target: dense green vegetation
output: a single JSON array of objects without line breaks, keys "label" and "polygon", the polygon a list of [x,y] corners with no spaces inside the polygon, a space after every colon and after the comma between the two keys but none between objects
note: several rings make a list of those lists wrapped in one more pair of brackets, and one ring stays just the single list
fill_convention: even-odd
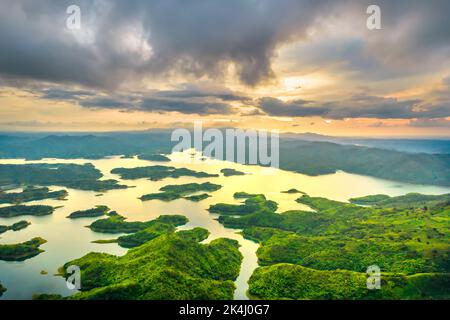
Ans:
[{"label": "dense green vegetation", "polygon": [[194,195],[191,194],[204,191],[207,192],[213,192],[219,190],[222,186],[208,182],[203,183],[191,183],[179,185],[168,185],[158,189],[163,192],[149,194],[141,196],[140,199],[143,201],[153,200],[156,199],[166,201],[170,201],[182,198],[193,201],[200,201],[210,196],[206,194]]},{"label": "dense green vegetation", "polygon": [[139,221],[129,222],[126,221],[126,218],[120,215],[115,212],[110,213],[108,218],[97,220],[90,225],[91,230],[98,232],[107,233],[135,233],[143,230],[149,227],[158,222],[169,224],[177,225],[181,225],[187,223],[187,218],[179,215],[175,215],[161,216],[157,219],[144,222]]},{"label": "dense green vegetation", "polygon": [[[364,197],[365,202],[370,201],[376,205],[372,207],[364,207],[317,197],[302,196],[297,201],[311,207],[316,212],[298,211],[289,211],[282,213],[276,213],[272,206],[266,204],[267,200],[261,196],[246,199],[261,203],[259,207],[249,208],[247,204],[237,205],[220,204],[212,206],[213,211],[220,214],[219,221],[228,227],[241,228],[244,237],[261,243],[257,253],[261,268],[255,273],[250,282],[250,293],[262,298],[296,298],[300,299],[339,298],[357,299],[368,298],[431,298],[449,297],[450,243],[448,236],[450,229],[450,195],[426,196],[415,194],[410,194],[399,197]],[[367,266],[378,265],[385,274],[387,289],[380,293],[368,293],[365,284],[365,274]],[[345,288],[337,282],[346,276],[354,288]],[[308,286],[308,279],[312,279],[313,284]]]},{"label": "dense green vegetation", "polygon": [[5,185],[40,185],[49,186],[53,185],[62,186],[69,188],[85,190],[102,191],[127,188],[127,186],[118,184],[117,180],[99,180],[102,176],[101,172],[91,164],[78,165],[76,164],[38,164],[6,165],[0,164],[0,186]]},{"label": "dense green vegetation", "polygon": [[[274,201],[266,200],[265,195],[257,195],[252,197],[248,197],[243,193],[238,194],[238,198],[246,198],[243,204],[239,205],[219,203],[220,204],[211,205],[208,210],[209,212],[213,213],[217,213],[221,215],[218,221],[223,221],[223,219],[228,217],[222,217],[227,215],[232,216],[239,215],[247,215],[255,212],[264,211],[268,211],[273,212],[277,209],[277,205]],[[229,217],[227,218],[233,218]]]},{"label": "dense green vegetation", "polygon": [[74,218],[91,217],[97,217],[105,215],[111,210],[106,206],[99,205],[94,208],[85,210],[82,210],[76,211],[70,214],[67,218],[76,219]]},{"label": "dense green vegetation", "polygon": [[257,194],[250,194],[246,192],[235,192],[233,196],[236,199],[242,199],[251,198],[257,196]]},{"label": "dense green vegetation", "polygon": [[14,244],[0,244],[0,260],[9,261],[23,261],[33,257],[39,254],[44,251],[38,247],[46,242],[46,240],[39,238],[34,238],[30,240],[22,243]]},{"label": "dense green vegetation", "polygon": [[381,274],[381,290],[367,290],[367,274],[344,270],[324,271],[311,269],[298,265],[282,263],[256,269],[249,281],[249,294],[264,299],[349,299],[353,300],[372,299],[445,299],[450,298],[448,289],[450,285],[450,274],[419,274],[410,276],[402,275]]},{"label": "dense green vegetation", "polygon": [[231,176],[236,176],[245,175],[245,173],[237,170],[228,168],[224,168],[219,171],[226,177]]},{"label": "dense green vegetation", "polygon": [[306,141],[295,139],[280,139],[280,168],[287,170],[313,175],[329,174],[341,170],[346,172],[371,176],[392,180],[420,184],[428,184],[450,186],[450,154],[440,154],[410,153],[351,145],[344,145],[328,142]]},{"label": "dense green vegetation", "polygon": [[27,227],[31,224],[30,222],[23,220],[22,220],[18,222],[11,225],[12,226],[0,225],[0,234],[1,234],[9,230],[15,231],[19,231],[26,228]]},{"label": "dense green vegetation", "polygon": [[211,174],[204,172],[199,172],[185,168],[177,168],[168,166],[154,165],[156,166],[151,166],[132,168],[116,168],[111,171],[111,173],[120,175],[122,179],[135,179],[148,178],[153,181],[161,180],[168,177],[177,178],[182,176],[186,176],[199,178],[216,177],[219,175],[215,174]]},{"label": "dense green vegetation", "polygon": [[[119,257],[102,253],[90,253],[79,259],[66,263],[64,270],[70,265],[78,265],[81,269],[81,278],[83,279],[82,292],[69,297],[69,299],[128,299],[132,300],[147,299],[177,300],[184,299],[232,299],[235,288],[234,281],[238,277],[242,256],[238,249],[237,241],[223,238],[215,240],[208,244],[200,244],[199,240],[204,239],[208,232],[200,227],[192,230],[165,233],[129,251],[123,256]],[[34,299],[61,298],[58,296],[37,295]]]},{"label": "dense green vegetation", "polygon": [[15,206],[0,207],[0,217],[5,218],[20,216],[40,216],[49,215],[53,213],[56,208],[51,206],[41,205],[13,205]]},{"label": "dense green vegetation", "polygon": [[144,153],[138,155],[138,159],[151,161],[158,162],[170,162],[170,159],[167,157],[163,155],[159,154],[148,154]]},{"label": "dense green vegetation", "polygon": [[366,205],[374,205],[378,207],[393,208],[407,208],[433,206],[440,205],[444,205],[450,201],[450,194],[444,195],[445,196],[437,195],[426,195],[415,193],[410,193],[405,195],[397,197],[390,197],[386,195],[373,195],[362,197],[350,199],[350,202],[357,204]]},{"label": "dense green vegetation", "polygon": [[130,248],[139,246],[163,234],[174,232],[177,226],[183,225],[187,223],[188,219],[183,216],[175,215],[177,216],[160,216],[157,218],[148,222],[146,225],[145,229],[129,235],[119,237],[117,241],[119,245],[126,248]]},{"label": "dense green vegetation", "polygon": [[47,187],[42,187],[42,188],[30,186],[24,188],[22,192],[16,192],[18,193],[10,192],[8,193],[0,191],[0,203],[19,203],[47,199],[56,199],[63,200],[68,194],[67,190],[52,191],[51,193]]},{"label": "dense green vegetation", "polygon": [[184,199],[191,201],[198,202],[208,198],[211,197],[209,194],[203,193],[201,194],[189,196],[184,197]]}]

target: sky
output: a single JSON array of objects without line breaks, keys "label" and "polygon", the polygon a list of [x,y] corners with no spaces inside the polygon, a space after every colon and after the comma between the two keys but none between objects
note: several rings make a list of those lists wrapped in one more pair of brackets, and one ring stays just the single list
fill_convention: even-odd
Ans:
[{"label": "sky", "polygon": [[[450,137],[450,0],[417,1],[287,0],[111,0],[61,1],[43,0],[0,0],[0,131],[106,131],[188,127],[200,119],[205,127],[234,127],[279,130],[283,132],[310,132],[335,136]],[[381,29],[369,29],[367,7],[374,4],[380,7]],[[71,4],[80,7],[80,28],[71,28],[66,22],[74,16],[66,11]]]}]

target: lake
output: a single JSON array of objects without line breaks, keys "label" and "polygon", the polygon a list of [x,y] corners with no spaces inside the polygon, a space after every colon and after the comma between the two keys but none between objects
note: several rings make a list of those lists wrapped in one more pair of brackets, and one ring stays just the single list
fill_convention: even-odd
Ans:
[{"label": "lake", "polygon": [[[17,159],[1,159],[0,164],[53,163],[91,163],[104,174],[104,179],[115,179],[134,188],[107,191],[102,194],[92,191],[84,191],[53,186],[52,190],[66,189],[69,193],[67,200],[45,200],[29,202],[25,204],[43,204],[62,207],[55,210],[52,215],[41,217],[31,217],[0,218],[0,225],[9,225],[21,220],[29,220],[32,224],[27,228],[18,232],[8,231],[0,236],[0,244],[24,242],[34,237],[41,237],[49,241],[40,247],[46,251],[24,262],[10,262],[0,261],[0,281],[7,290],[0,299],[31,299],[33,293],[56,293],[69,296],[75,292],[66,288],[65,280],[56,274],[58,268],[68,261],[82,256],[91,251],[122,255],[128,251],[114,243],[106,244],[93,244],[93,240],[117,238],[119,235],[96,233],[85,227],[96,218],[66,219],[71,212],[92,208],[97,205],[106,205],[132,221],[144,221],[153,219],[163,214],[181,214],[189,217],[189,223],[178,229],[188,229],[194,227],[202,227],[208,229],[211,233],[205,243],[222,236],[238,240],[241,246],[240,250],[244,257],[240,274],[236,281],[235,299],[246,299],[247,282],[257,265],[256,251],[259,245],[243,238],[236,229],[225,228],[215,220],[218,216],[207,211],[208,206],[221,202],[228,203],[240,203],[232,197],[235,192],[261,193],[279,204],[278,212],[296,209],[311,210],[295,201],[300,195],[281,193],[287,189],[295,188],[312,196],[319,196],[346,202],[349,198],[374,194],[384,194],[396,196],[412,192],[428,194],[441,194],[450,192],[450,188],[408,184],[341,172],[314,177],[276,169],[270,169],[257,166],[249,166],[217,160],[200,161],[200,155],[188,152],[169,155],[172,161],[167,163],[154,162],[133,158],[123,159],[119,156],[96,160],[76,159],[72,160],[54,159],[45,159],[38,161],[28,161]],[[118,176],[110,173],[112,169],[120,167],[132,168],[152,165],[167,165],[218,174],[222,168],[231,168],[248,173],[244,176],[205,178],[182,177],[177,179],[167,178],[160,181],[151,181],[147,179],[123,180]],[[199,202],[193,202],[183,199],[167,202],[156,200],[144,202],[138,199],[141,195],[156,192],[165,185],[208,181],[222,185],[222,189],[211,193],[212,197]],[[40,273],[46,271],[46,276]]]}]

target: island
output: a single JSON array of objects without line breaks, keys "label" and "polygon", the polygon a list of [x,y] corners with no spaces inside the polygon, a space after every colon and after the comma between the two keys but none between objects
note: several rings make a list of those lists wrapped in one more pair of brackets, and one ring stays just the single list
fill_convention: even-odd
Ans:
[{"label": "island", "polygon": [[129,235],[122,236],[117,239],[117,243],[121,246],[127,248],[131,248],[139,246],[163,234],[164,234],[176,231],[176,227],[186,224],[188,220],[185,216],[175,215],[162,215],[155,219],[148,222],[145,229]]},{"label": "island", "polygon": [[226,177],[233,176],[238,176],[245,175],[245,173],[237,170],[228,168],[224,168],[219,171]]},{"label": "island", "polygon": [[157,162],[170,162],[171,160],[167,157],[163,155],[159,154],[151,154],[143,153],[138,155],[138,159],[143,160],[145,160]]},{"label": "island", "polygon": [[97,220],[92,223],[89,227],[92,230],[96,232],[107,233],[135,233],[146,229],[159,222],[169,224],[177,225],[181,225],[187,223],[187,219],[183,216],[177,215],[173,215],[161,216],[157,219],[144,222],[139,221],[127,222],[125,217],[117,213],[113,212],[108,218]]},{"label": "island", "polygon": [[215,184],[208,182],[203,183],[191,183],[179,185],[168,185],[158,189],[163,192],[149,194],[141,196],[140,198],[142,201],[155,200],[170,201],[182,198],[193,201],[199,201],[205,199],[210,196],[207,194],[193,195],[194,193],[201,192],[213,192],[218,190],[223,186]]},{"label": "island", "polygon": [[120,175],[121,179],[136,179],[147,178],[153,181],[157,181],[169,177],[174,178],[178,178],[182,176],[186,176],[198,178],[218,177],[218,174],[211,174],[204,172],[200,172],[192,170],[185,168],[177,168],[169,166],[154,165],[156,166],[151,166],[132,168],[116,168],[111,171],[111,173]]},{"label": "island", "polygon": [[235,192],[233,196],[236,199],[241,199],[252,198],[257,196],[257,194],[252,194],[245,192]]},{"label": "island", "polygon": [[[269,299],[450,299],[448,287],[450,280],[449,256],[450,244],[448,237],[450,230],[450,194],[434,196],[410,194],[396,197],[363,197],[364,206],[305,195],[296,200],[312,208],[314,212],[295,210],[277,213],[274,205],[260,195],[248,199],[241,205],[219,204],[210,207],[210,211],[219,214],[218,220],[227,227],[241,229],[244,237],[260,244],[257,254],[259,266],[249,280],[249,294],[256,298]],[[378,265],[382,271],[383,290],[368,290],[366,283],[368,266]],[[248,200],[259,205],[249,206]],[[358,197],[352,201],[361,202]],[[370,201],[372,206],[365,205]]]},{"label": "island", "polygon": [[85,210],[81,210],[73,212],[68,216],[66,217],[72,219],[88,217],[97,217],[102,216],[107,214],[110,210],[107,206],[99,205],[94,208]]},{"label": "island", "polygon": [[203,193],[201,194],[189,196],[184,197],[184,199],[195,202],[198,202],[208,198],[212,196],[206,193]]},{"label": "island", "polygon": [[[177,232],[167,232],[129,251],[123,256],[118,256],[102,253],[90,253],[81,258],[68,262],[63,266],[62,271],[72,264],[80,267],[83,281],[82,291],[64,299],[80,300],[102,300],[107,299],[126,300],[217,300],[232,299],[235,288],[234,281],[239,274],[242,256],[238,249],[239,245],[236,240],[222,238],[216,239],[207,244],[198,243],[208,234],[207,230],[199,228]],[[33,299],[63,299],[60,295],[35,295]],[[66,278],[71,275],[63,274]]]},{"label": "island", "polygon": [[[245,200],[243,204],[238,205],[234,204],[227,204],[221,203],[212,205],[207,209],[211,213],[216,213],[220,214],[219,221],[224,221],[225,217],[223,216],[234,216],[247,215],[252,213],[261,211],[263,212],[267,211],[274,212],[277,210],[278,205],[276,202],[266,199],[264,195],[256,195],[254,196],[250,196]],[[241,198],[244,193],[240,193]]]},{"label": "island", "polygon": [[43,205],[13,205],[15,206],[0,207],[0,217],[5,218],[20,216],[43,216],[52,214],[56,208],[51,206]]},{"label": "island", "polygon": [[282,193],[291,194],[307,194],[294,188],[291,188],[291,189],[284,191],[280,192]]},{"label": "island", "polygon": [[44,251],[38,247],[43,244],[47,242],[47,241],[41,238],[37,237],[23,243],[13,244],[0,244],[0,260],[7,261],[23,261],[31,258],[39,254]]},{"label": "island", "polygon": [[0,186],[5,185],[29,185],[52,186],[61,186],[69,188],[84,190],[89,190],[99,192],[115,189],[124,189],[128,186],[118,184],[118,181],[113,179],[105,180],[100,180],[103,176],[99,170],[89,163],[81,165],[75,164],[54,164],[38,163],[36,164],[23,164],[19,165],[7,164],[0,164]]},{"label": "island", "polygon": [[46,187],[41,188],[32,186],[29,186],[24,188],[22,192],[12,193],[14,192],[4,192],[0,191],[0,203],[13,203],[17,204],[25,202],[40,200],[49,199],[54,199],[63,200],[67,197],[68,193],[66,190],[51,191]]},{"label": "island", "polygon": [[15,231],[19,231],[26,228],[27,227],[31,224],[30,222],[23,220],[20,221],[9,226],[4,225],[0,225],[0,234],[1,234],[9,230]]}]

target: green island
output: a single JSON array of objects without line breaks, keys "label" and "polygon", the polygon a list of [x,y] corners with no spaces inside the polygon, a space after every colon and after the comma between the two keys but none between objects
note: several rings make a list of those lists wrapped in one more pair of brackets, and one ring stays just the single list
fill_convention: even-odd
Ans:
[{"label": "green island", "polygon": [[212,196],[206,193],[202,193],[202,194],[187,196],[183,198],[186,200],[192,201],[194,202],[198,202],[208,198]]},{"label": "green island", "polygon": [[71,213],[67,218],[73,219],[87,217],[97,217],[102,216],[107,214],[110,210],[107,206],[99,205],[94,208],[85,210],[79,210]]},{"label": "green island", "polygon": [[252,198],[258,195],[256,194],[250,194],[246,192],[235,192],[233,196],[236,199],[241,199]]},{"label": "green island", "polygon": [[[245,216],[254,212],[264,211],[268,211],[272,212],[276,211],[278,206],[276,202],[272,201],[266,199],[264,195],[259,195],[251,196],[249,195],[246,199],[243,204],[227,204],[221,203],[212,205],[207,209],[211,213],[216,213],[220,214],[219,221],[222,222],[227,218],[233,218],[230,216]],[[241,193],[240,197],[243,197],[243,193]]]},{"label": "green island", "polygon": [[56,208],[51,206],[43,205],[13,205],[15,206],[0,207],[0,217],[5,218],[20,216],[43,216],[52,214]]},{"label": "green island", "polygon": [[185,217],[180,215],[162,215],[155,219],[148,222],[146,225],[145,229],[129,235],[121,236],[117,239],[117,243],[121,246],[125,248],[131,248],[139,246],[163,234],[176,231],[176,227],[186,224],[189,220]]},{"label": "green island", "polygon": [[219,171],[226,177],[231,176],[238,176],[245,175],[245,173],[234,169],[228,168],[224,168]]},{"label": "green island", "polygon": [[23,220],[13,224],[10,226],[0,225],[0,234],[1,234],[9,230],[15,231],[19,231],[26,228],[27,227],[31,224],[30,222]]},{"label": "green island", "polygon": [[47,242],[47,241],[41,238],[37,237],[25,242],[16,244],[0,244],[0,260],[7,261],[23,261],[31,258],[39,254],[44,251],[38,247],[43,244]]},{"label": "green island", "polygon": [[292,188],[291,189],[284,191],[280,192],[282,193],[291,194],[305,194],[307,193],[297,190],[299,189]]},{"label": "green island", "polygon": [[170,162],[171,160],[167,157],[163,155],[159,154],[153,154],[143,153],[138,155],[138,159],[143,160],[145,160],[157,162]]},{"label": "green island", "polygon": [[215,184],[208,182],[203,183],[191,183],[179,185],[168,185],[158,189],[163,192],[149,194],[141,196],[140,198],[142,201],[155,200],[170,201],[182,198],[193,201],[199,201],[205,199],[210,196],[207,194],[191,195],[198,192],[213,192],[218,190],[223,186]]},{"label": "green island", "polygon": [[121,179],[136,179],[147,178],[153,181],[157,181],[169,177],[174,178],[178,178],[182,176],[194,177],[199,178],[218,177],[218,174],[211,174],[204,172],[200,172],[192,170],[185,168],[177,168],[169,166],[154,165],[156,166],[151,166],[132,168],[116,168],[111,171],[111,173],[120,175]]},{"label": "green island", "polygon": [[0,186],[5,185],[22,185],[61,186],[75,189],[95,191],[100,192],[115,189],[124,189],[128,186],[118,184],[118,181],[110,179],[108,180],[98,180],[103,176],[99,170],[89,163],[81,165],[75,164],[42,164],[27,164],[17,165],[7,164],[9,165],[0,164]]},{"label": "green island", "polygon": [[[238,249],[238,241],[224,238],[216,239],[207,244],[198,243],[208,235],[208,230],[200,228],[175,232],[168,232],[128,251],[125,255],[120,257],[102,253],[90,253],[81,258],[69,262],[64,265],[62,271],[72,264],[80,266],[83,281],[82,292],[66,298],[78,300],[101,300],[105,299],[126,300],[217,300],[232,299],[235,288],[234,281],[239,273],[242,256]],[[35,295],[32,299],[63,299],[60,295]],[[66,278],[70,275],[64,274]]]},{"label": "green island", "polygon": [[135,233],[143,230],[148,228],[157,223],[163,223],[177,225],[182,225],[187,223],[187,218],[183,216],[177,215],[165,215],[161,216],[157,219],[144,222],[138,221],[130,222],[126,221],[126,218],[115,212],[111,212],[108,218],[96,220],[89,227],[92,231],[103,233]]},{"label": "green island", "polygon": [[7,289],[6,288],[2,286],[1,281],[0,284],[0,298],[3,294],[3,293],[7,291]]},{"label": "green island", "polygon": [[[364,206],[304,195],[296,200],[312,208],[314,212],[293,210],[277,214],[276,207],[260,195],[248,199],[241,205],[220,204],[211,206],[210,211],[220,214],[218,221],[228,227],[242,229],[243,236],[260,244],[257,254],[260,267],[254,273],[249,282],[249,294],[254,297],[266,299],[450,299],[450,242],[447,236],[450,230],[450,195],[428,196],[409,194],[401,197],[383,197],[369,198],[374,206]],[[382,273],[382,290],[368,290],[366,284],[366,269],[373,264],[379,266]],[[249,199],[258,206],[248,206]]]},{"label": "green island", "polygon": [[68,193],[66,190],[52,191],[50,193],[49,188],[45,187],[40,188],[32,186],[27,186],[29,187],[24,188],[22,192],[13,193],[13,192],[8,193],[0,191],[0,203],[14,203],[18,204],[19,203],[39,200],[50,199],[54,199],[63,200],[67,197]]}]

